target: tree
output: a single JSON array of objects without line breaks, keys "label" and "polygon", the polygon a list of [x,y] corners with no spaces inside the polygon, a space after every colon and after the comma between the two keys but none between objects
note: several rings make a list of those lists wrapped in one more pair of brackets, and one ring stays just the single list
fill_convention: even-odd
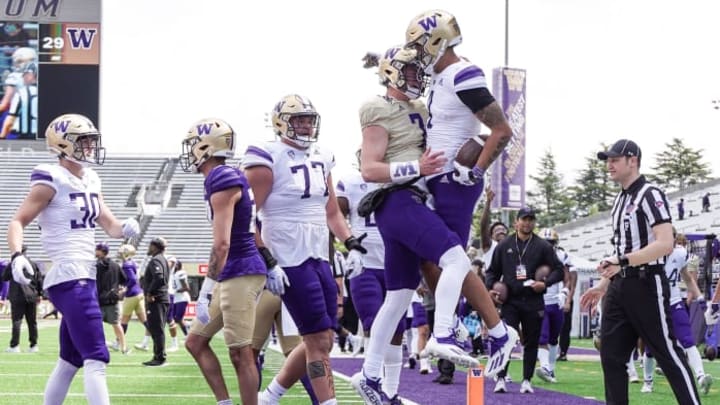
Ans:
[{"label": "tree", "polygon": [[567,222],[574,218],[574,203],[570,197],[567,188],[563,183],[563,176],[557,169],[554,156],[550,150],[547,150],[541,158],[540,163],[539,172],[537,176],[530,175],[529,178],[536,182],[536,189],[532,191],[528,191],[527,195],[530,201],[530,206],[537,210],[537,223],[539,227],[548,227]]},{"label": "tree", "polygon": [[[574,186],[570,187],[570,191],[573,200],[576,204],[576,212],[578,216],[588,216],[598,212],[609,210],[612,206],[613,199],[617,192],[617,187],[611,179],[605,167],[605,163],[597,159],[594,151],[592,156],[585,158],[586,167],[581,170]],[[606,150],[608,145],[601,145],[600,150]]]},{"label": "tree", "polygon": [[669,190],[683,190],[688,186],[704,182],[710,179],[711,170],[708,163],[702,162],[703,156],[703,152],[701,148],[696,150],[686,146],[680,138],[672,138],[671,142],[665,144],[664,151],[656,154],[655,157],[656,165],[651,168],[654,174],[648,177],[659,185]]}]

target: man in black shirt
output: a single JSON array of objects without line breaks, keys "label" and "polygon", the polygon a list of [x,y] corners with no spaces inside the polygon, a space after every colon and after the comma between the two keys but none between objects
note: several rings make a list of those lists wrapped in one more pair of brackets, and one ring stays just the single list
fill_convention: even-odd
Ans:
[{"label": "man in black shirt", "polygon": [[603,369],[607,404],[628,404],[628,381],[625,365],[640,337],[653,355],[663,371],[675,395],[677,402],[681,404],[700,404],[698,393],[683,350],[675,336],[669,303],[670,287],[664,268],[666,255],[672,252],[674,241],[669,205],[663,191],[648,182],[639,172],[641,153],[639,146],[631,140],[621,139],[608,150],[597,153],[598,159],[606,162],[611,179],[619,184],[622,188],[615,200],[612,213],[614,255],[604,258],[598,267],[601,279],[598,285],[586,291],[581,298],[581,306],[594,307],[602,295],[601,339],[600,356]]},{"label": "man in black shirt", "polygon": [[96,278],[96,283],[100,308],[103,318],[103,322],[112,325],[117,341],[109,347],[115,350],[119,350],[124,354],[128,353],[123,329],[120,323],[120,312],[118,303],[124,297],[125,285],[127,282],[127,277],[118,264],[107,257],[110,248],[106,242],[101,242],[96,245],[95,255],[97,259],[96,266],[97,271]]},{"label": "man in black shirt", "polygon": [[[530,382],[534,373],[545,306],[543,296],[547,287],[564,279],[563,268],[551,244],[533,233],[535,225],[535,212],[527,207],[519,210],[515,224],[516,232],[498,243],[493,254],[489,267],[486,271],[486,284],[489,291],[496,281],[503,281],[508,287],[508,297],[502,305],[502,317],[507,324],[517,329],[522,323],[523,364],[523,379],[521,386],[520,393],[534,393]],[[507,367],[499,372],[494,392],[499,393],[508,392],[504,378],[507,372]],[[543,278],[536,274],[539,269],[548,266],[548,273]]]},{"label": "man in black shirt", "polygon": [[[2,276],[2,280],[10,282],[8,297],[11,306],[12,330],[10,345],[6,352],[17,353],[21,351],[19,347],[22,319],[25,317],[28,327],[30,346],[29,352],[37,352],[38,330],[37,326],[36,311],[37,303],[41,301],[42,283],[42,276],[36,263],[28,258],[34,271],[29,285],[22,285],[18,283],[13,279],[11,267],[9,263],[6,267]],[[26,254],[27,247],[23,244],[22,249],[22,254]]]},{"label": "man in black shirt", "polygon": [[170,280],[169,267],[164,254],[167,244],[165,238],[153,238],[149,245],[147,254],[151,257],[146,266],[142,282],[142,286],[145,296],[148,329],[153,340],[154,354],[153,359],[142,364],[151,367],[163,366],[166,360],[165,343],[165,327],[169,303],[169,296],[168,289]]}]

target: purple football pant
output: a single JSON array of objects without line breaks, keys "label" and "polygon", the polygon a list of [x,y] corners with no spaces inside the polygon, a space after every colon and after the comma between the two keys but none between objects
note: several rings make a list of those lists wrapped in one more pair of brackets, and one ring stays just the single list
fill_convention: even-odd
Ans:
[{"label": "purple football pant", "polygon": [[453,232],[457,234],[463,247],[466,245],[468,240],[474,212],[476,204],[482,193],[484,185],[484,181],[472,186],[465,186],[456,182],[452,178],[452,172],[433,178],[427,181],[427,186],[434,199],[435,211]]},{"label": "purple football pant", "polygon": [[328,262],[320,259],[309,258],[299,266],[287,267],[284,270],[289,280],[290,286],[286,286],[285,293],[282,298],[296,325],[301,336],[330,329],[334,329],[337,321],[337,300],[338,288]]},{"label": "purple football pant", "polygon": [[678,302],[678,303],[671,305],[671,315],[675,337],[680,343],[682,347],[686,349],[695,346],[695,341],[693,338],[689,315],[683,301]]},{"label": "purple football pant", "polygon": [[384,203],[375,213],[376,222],[385,246],[385,278],[387,290],[411,289],[415,290],[421,281],[420,268],[420,260],[427,260],[437,264],[441,256],[451,248],[461,244],[458,236],[410,190],[400,190],[391,193],[387,196]]},{"label": "purple football pant", "polygon": [[559,340],[560,333],[564,319],[564,313],[558,304],[545,305],[545,311],[542,324],[540,337],[539,341],[539,345],[557,345]]},{"label": "purple football pant", "polygon": [[[372,325],[379,310],[384,301],[386,293],[385,282],[385,270],[365,268],[363,272],[359,275],[350,280],[350,291],[356,311],[361,320],[364,331],[371,331]],[[396,329],[395,334],[402,334],[405,329],[405,319],[403,317]]]},{"label": "purple football pant", "polygon": [[105,338],[102,321],[102,315],[98,301],[96,284],[95,280],[87,279],[69,281],[52,286],[47,290],[50,300],[56,309],[63,315],[61,320],[59,336],[60,346],[60,358],[79,368],[83,366],[84,361],[91,359],[109,363],[109,353],[105,343]]},{"label": "purple football pant", "polygon": [[414,302],[412,303],[413,313],[412,324],[410,325],[414,328],[420,327],[428,324],[427,315],[425,308],[422,303]]},{"label": "purple football pant", "polygon": [[175,323],[174,322],[175,317],[174,306],[174,294],[170,294],[169,297],[169,301],[166,319],[167,324]]}]

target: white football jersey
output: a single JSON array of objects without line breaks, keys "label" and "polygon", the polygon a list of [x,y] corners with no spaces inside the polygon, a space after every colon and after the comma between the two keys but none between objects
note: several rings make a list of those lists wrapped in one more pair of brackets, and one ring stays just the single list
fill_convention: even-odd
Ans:
[{"label": "white football jersey", "polygon": [[280,141],[270,141],[261,146],[249,146],[243,158],[242,165],[244,169],[259,165],[270,168],[273,173],[273,182],[272,189],[258,215],[262,227],[261,231],[262,239],[281,267],[298,266],[309,258],[328,260],[329,246],[329,233],[326,217],[326,206],[329,194],[327,180],[335,164],[334,155],[315,144],[304,150],[292,147]]},{"label": "white football jersey", "polygon": [[444,151],[444,156],[449,159],[444,168],[445,173],[453,170],[453,160],[458,150],[466,140],[480,133],[481,123],[474,114],[457,96],[457,92],[477,88],[487,88],[487,83],[483,70],[464,59],[459,62],[452,64],[439,73],[433,73],[427,102],[430,116],[426,125],[428,146],[434,151]]},{"label": "white football jersey", "polygon": [[21,88],[24,87],[23,73],[21,72],[10,72],[6,77],[4,82],[4,86],[12,86],[17,88]]},{"label": "white football jersey", "polygon": [[186,270],[178,270],[173,273],[172,277],[172,287],[175,292],[174,295],[174,303],[182,302],[186,302],[190,301],[190,296],[189,291],[177,292],[182,286],[182,281],[188,282],[188,276]]},{"label": "white football jersey", "polygon": [[366,218],[360,216],[357,212],[357,208],[360,201],[366,194],[377,189],[381,186],[376,183],[365,182],[359,172],[354,172],[339,180],[336,189],[336,197],[347,199],[350,211],[349,218],[350,225],[354,235],[359,236],[366,232],[367,236],[362,242],[363,246],[368,250],[367,254],[363,255],[363,266],[366,268],[379,269],[384,269],[384,255],[385,251],[383,242],[374,218],[374,213]]},{"label": "white football jersey", "polygon": [[[560,292],[563,287],[563,283],[562,281],[547,287],[546,292],[544,295],[544,301],[545,305],[560,304],[558,295],[559,296]],[[558,259],[563,265],[563,267],[571,268],[573,267],[568,254],[564,250],[556,248],[555,250]]]},{"label": "white football jersey", "polygon": [[31,187],[42,184],[55,189],[55,195],[38,216],[38,223],[41,229],[41,241],[44,250],[53,263],[44,283],[45,288],[67,281],[84,278],[96,279],[95,236],[96,220],[100,214],[101,180],[92,168],[84,168],[83,178],[78,178],[60,165],[42,164],[35,167],[31,175]]},{"label": "white football jersey", "polygon": [[676,246],[666,260],[665,269],[670,288],[670,297],[669,302],[671,306],[682,300],[682,297],[679,284],[681,280],[680,272],[687,266],[688,260],[688,253],[685,247],[681,246]]}]

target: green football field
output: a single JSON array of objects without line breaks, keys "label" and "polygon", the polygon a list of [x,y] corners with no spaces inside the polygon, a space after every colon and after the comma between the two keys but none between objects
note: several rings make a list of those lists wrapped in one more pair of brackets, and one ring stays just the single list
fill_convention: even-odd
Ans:
[{"label": "green football field", "polygon": [[[127,356],[111,351],[111,360],[107,373],[112,404],[175,404],[214,404],[214,399],[190,355],[182,348],[177,352],[169,353],[168,366],[160,368],[146,368],[140,364],[151,358],[151,353],[135,350]],[[27,332],[23,327],[21,345],[23,353],[4,353],[10,338],[10,321],[4,317],[0,322],[0,341],[3,349],[0,353],[0,404],[41,404],[45,383],[56,361],[58,351],[57,340],[58,320],[40,320],[40,353],[28,353]],[[602,373],[598,361],[558,362],[557,373],[559,384],[547,384],[535,378],[533,382],[534,387],[554,390],[590,398],[603,399]],[[663,376],[655,376],[655,392],[648,394],[640,394],[641,384],[630,384],[630,404],[660,405],[676,403],[667,383]],[[234,400],[239,404],[239,395],[225,347],[221,337],[213,340],[213,345],[220,358],[229,390]],[[363,404],[354,392],[344,376],[338,376],[335,380],[339,404]],[[263,387],[267,384],[282,364],[283,356],[269,349],[263,374]],[[66,404],[85,404],[82,382],[82,370],[72,384]],[[309,404],[302,387],[291,389],[281,403],[291,405]],[[136,321],[130,324],[128,341],[131,345],[140,341],[142,329]],[[704,403],[720,403],[720,380],[716,382],[708,396],[703,397]],[[515,359],[511,364],[510,375],[517,381],[521,375],[521,361]],[[720,378],[720,362],[706,362],[706,371]],[[572,345],[590,347],[590,341],[575,340]],[[111,329],[106,328],[106,336],[113,336]],[[464,377],[459,372],[455,380]],[[642,370],[638,370],[642,379]]]}]

